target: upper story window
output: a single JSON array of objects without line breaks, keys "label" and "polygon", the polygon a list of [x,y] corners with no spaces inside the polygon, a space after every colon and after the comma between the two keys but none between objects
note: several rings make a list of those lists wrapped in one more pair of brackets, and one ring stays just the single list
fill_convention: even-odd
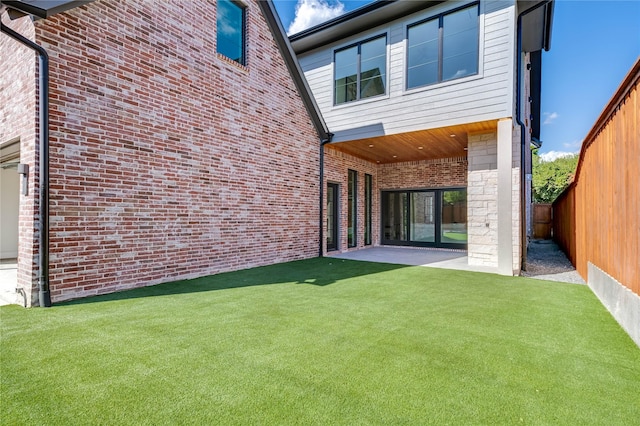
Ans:
[{"label": "upper story window", "polygon": [[386,94],[386,73],[387,59],[386,34],[336,51],[335,56],[334,101],[335,105],[375,96]]},{"label": "upper story window", "polygon": [[455,10],[418,23],[408,27],[407,84],[408,89],[478,74],[479,43],[479,11],[478,4]]},{"label": "upper story window", "polygon": [[246,11],[244,6],[237,2],[230,0],[219,0],[217,10],[217,52],[243,65],[246,65],[245,48],[246,33],[245,20]]}]

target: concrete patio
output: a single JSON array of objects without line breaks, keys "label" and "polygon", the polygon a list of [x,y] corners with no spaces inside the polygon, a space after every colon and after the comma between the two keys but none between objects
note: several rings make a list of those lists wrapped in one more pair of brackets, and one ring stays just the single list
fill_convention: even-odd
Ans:
[{"label": "concrete patio", "polygon": [[2,259],[0,262],[0,305],[15,304],[19,303],[15,290],[17,285],[17,259]]},{"label": "concrete patio", "polygon": [[342,253],[329,253],[327,257],[332,257],[344,259],[367,261],[439,268],[491,273],[498,273],[498,267],[492,267],[468,264],[468,258],[466,250],[459,250],[428,248],[385,246],[378,246]]}]

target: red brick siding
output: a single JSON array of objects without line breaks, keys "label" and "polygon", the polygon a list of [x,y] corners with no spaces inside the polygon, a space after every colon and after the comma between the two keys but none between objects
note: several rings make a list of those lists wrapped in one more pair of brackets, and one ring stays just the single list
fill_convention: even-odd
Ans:
[{"label": "red brick siding", "polygon": [[50,278],[53,301],[57,301],[284,261],[317,256],[318,236],[318,138],[255,0],[247,2],[247,67],[241,66],[215,54],[216,3],[207,1],[174,2],[133,0],[98,1],[36,23],[37,40],[50,52],[51,64],[51,247]]},{"label": "red brick siding", "polygon": [[[370,174],[373,180],[372,199],[372,245],[379,245],[379,192],[377,179],[378,173],[378,165],[374,163],[325,147],[325,185],[324,214],[326,219],[326,185],[330,182],[339,184],[339,212],[340,218],[338,251],[354,250],[365,247],[364,235],[365,229],[365,204],[364,200],[365,188],[365,174]],[[357,182],[357,246],[353,248],[348,248],[347,239],[348,222],[347,215],[348,192],[347,187],[349,169],[358,171]],[[326,223],[325,225],[325,238],[326,236]],[[324,250],[326,251],[326,244]]]},{"label": "red brick siding", "polygon": [[450,187],[467,187],[467,158],[448,158],[444,159],[386,164],[380,165],[378,172],[380,190],[407,189],[420,189]]},{"label": "red brick siding", "polygon": [[[24,291],[29,305],[32,293],[36,294],[35,287],[37,279],[37,239],[37,215],[38,211],[36,182],[38,178],[38,169],[34,167],[37,154],[36,138],[37,126],[36,83],[37,57],[34,51],[1,32],[0,42],[0,144],[20,140],[20,162],[30,165],[28,195],[20,195],[18,263],[18,284]],[[34,28],[29,16],[12,21],[5,16],[2,23],[31,40],[34,35]]]},{"label": "red brick siding", "polygon": [[[328,182],[340,184],[340,201],[339,206],[340,218],[338,251],[356,250],[364,247],[364,178],[365,172],[373,176],[372,237],[372,245],[380,245],[380,191],[399,189],[417,189],[455,187],[467,187],[467,158],[455,158],[388,164],[377,164],[363,160],[327,147],[325,151],[325,189]],[[357,247],[347,248],[347,186],[349,169],[358,171],[358,183],[357,204],[358,226]],[[326,219],[326,195],[324,201],[324,214]]]}]

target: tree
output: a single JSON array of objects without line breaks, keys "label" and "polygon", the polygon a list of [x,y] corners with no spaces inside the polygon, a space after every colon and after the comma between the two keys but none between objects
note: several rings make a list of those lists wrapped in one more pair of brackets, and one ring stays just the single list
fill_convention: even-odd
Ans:
[{"label": "tree", "polygon": [[571,182],[576,170],[578,159],[578,155],[563,157],[558,158],[552,161],[544,161],[539,157],[537,149],[534,149],[532,166],[533,170],[533,196],[535,202],[544,203],[552,203]]}]

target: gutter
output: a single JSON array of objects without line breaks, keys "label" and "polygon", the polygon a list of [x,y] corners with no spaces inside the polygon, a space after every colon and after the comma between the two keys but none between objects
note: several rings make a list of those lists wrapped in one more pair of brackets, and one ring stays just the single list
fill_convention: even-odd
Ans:
[{"label": "gutter", "polygon": [[[521,143],[520,162],[520,178],[521,186],[520,190],[521,216],[520,220],[521,236],[521,269],[526,271],[527,263],[527,231],[526,227],[527,217],[525,205],[526,205],[526,197],[525,193],[526,187],[526,175],[524,166],[525,162],[525,149],[527,149],[525,131],[526,127],[522,120],[521,102],[522,96],[521,90],[522,68],[522,18],[540,7],[546,7],[552,4],[553,0],[546,0],[529,8],[518,14],[517,25],[517,64],[516,111],[516,121],[520,128]],[[550,46],[551,26],[551,17],[552,9],[546,9],[546,22],[550,22],[545,30],[543,44],[543,48],[548,51]]]},{"label": "gutter", "polygon": [[283,27],[272,0],[257,1],[278,46],[299,94],[315,127],[320,139],[319,178],[320,182],[319,195],[319,257],[323,257],[324,222],[323,221],[324,189],[324,146],[331,141],[333,136],[324,120],[295,54],[290,42]]},{"label": "gutter", "polygon": [[51,301],[49,283],[49,62],[48,55],[45,49],[27,38],[4,25],[0,18],[0,31],[8,35],[17,41],[37,52],[39,59],[39,223],[38,227],[39,263],[38,273],[39,305],[43,307],[51,307]]}]

